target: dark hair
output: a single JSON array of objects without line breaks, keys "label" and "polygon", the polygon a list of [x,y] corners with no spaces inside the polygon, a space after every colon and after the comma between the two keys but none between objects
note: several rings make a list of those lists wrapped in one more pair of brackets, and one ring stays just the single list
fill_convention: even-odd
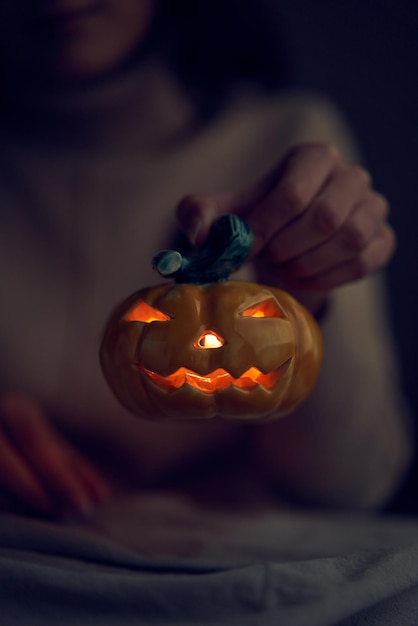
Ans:
[{"label": "dark hair", "polygon": [[272,91],[286,86],[289,82],[288,67],[283,41],[278,24],[277,15],[272,19],[271,11],[259,0],[162,0],[158,22],[158,33],[164,44],[164,50],[170,64],[179,79],[194,98],[204,116],[209,116],[217,111],[233,88],[239,84],[256,84],[262,89]]}]

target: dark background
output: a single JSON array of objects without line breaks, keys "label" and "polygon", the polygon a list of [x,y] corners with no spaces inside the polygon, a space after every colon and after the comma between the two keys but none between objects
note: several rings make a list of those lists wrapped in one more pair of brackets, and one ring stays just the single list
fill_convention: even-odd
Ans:
[{"label": "dark background", "polygon": [[[343,112],[357,137],[363,152],[365,165],[371,172],[375,188],[385,194],[391,205],[391,221],[398,235],[398,249],[387,271],[390,312],[401,362],[404,387],[418,424],[418,110],[418,2],[403,0],[339,0],[267,0],[282,27],[292,63],[291,72],[293,82],[296,86],[319,91],[331,97]],[[417,471],[409,485],[409,498],[405,506],[417,510],[415,499]]]}]

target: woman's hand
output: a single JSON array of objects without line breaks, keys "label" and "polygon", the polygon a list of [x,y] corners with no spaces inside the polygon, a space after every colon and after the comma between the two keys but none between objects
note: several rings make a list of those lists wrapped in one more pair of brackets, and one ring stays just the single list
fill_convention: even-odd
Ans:
[{"label": "woman's hand", "polygon": [[248,190],[205,196],[189,196],[180,203],[178,210],[179,220],[190,239],[198,245],[203,241],[213,220],[225,213],[236,213],[247,220],[254,233],[254,244],[251,256],[258,270],[261,281],[284,288],[294,294],[315,312],[320,308],[329,291],[339,286],[361,278],[383,267],[392,255],[395,247],[395,235],[387,222],[388,208],[386,200],[372,189],[369,174],[362,168],[345,163],[333,146],[320,143],[298,145],[289,151],[275,169]]},{"label": "woman's hand", "polygon": [[106,484],[89,461],[84,458],[60,435],[52,427],[39,407],[28,399],[15,395],[5,395],[0,400],[0,498],[3,509],[41,514],[57,518],[76,515],[87,515],[93,511],[96,506],[106,498],[108,491]]}]

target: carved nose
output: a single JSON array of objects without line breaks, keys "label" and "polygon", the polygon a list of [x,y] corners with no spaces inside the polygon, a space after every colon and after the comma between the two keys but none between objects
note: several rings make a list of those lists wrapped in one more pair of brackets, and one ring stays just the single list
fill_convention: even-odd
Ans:
[{"label": "carved nose", "polygon": [[198,338],[194,343],[194,347],[200,349],[211,349],[218,348],[224,345],[224,341],[215,331],[211,330],[205,330]]}]

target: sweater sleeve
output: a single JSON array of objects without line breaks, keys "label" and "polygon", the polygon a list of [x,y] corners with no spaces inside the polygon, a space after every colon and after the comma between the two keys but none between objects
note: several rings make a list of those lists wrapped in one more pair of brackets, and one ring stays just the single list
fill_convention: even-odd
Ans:
[{"label": "sweater sleeve", "polygon": [[[300,500],[335,506],[369,508],[380,507],[389,499],[399,485],[411,462],[413,451],[412,420],[402,390],[399,364],[388,313],[384,272],[333,290],[329,308],[321,322],[324,344],[324,362],[316,388],[304,404],[293,414],[274,424],[266,424],[261,430],[261,465],[268,468],[283,493]],[[305,104],[305,114],[299,118],[292,133],[292,144],[316,141],[329,142],[336,146],[347,161],[362,163],[361,152],[343,116],[332,104],[321,98],[312,97],[310,106],[306,106],[306,96],[300,95]],[[299,99],[296,94],[292,101],[296,107]]]},{"label": "sweater sleeve", "polygon": [[377,275],[339,289],[333,295],[332,304],[322,324],[324,344],[324,361],[318,382],[312,394],[296,412],[277,423],[265,425],[261,432],[261,449],[262,462],[282,491],[292,498],[317,504],[355,508],[376,508],[384,505],[399,485],[410,463],[412,455],[412,421],[401,390],[398,361],[386,311],[384,283],[381,276]]}]

